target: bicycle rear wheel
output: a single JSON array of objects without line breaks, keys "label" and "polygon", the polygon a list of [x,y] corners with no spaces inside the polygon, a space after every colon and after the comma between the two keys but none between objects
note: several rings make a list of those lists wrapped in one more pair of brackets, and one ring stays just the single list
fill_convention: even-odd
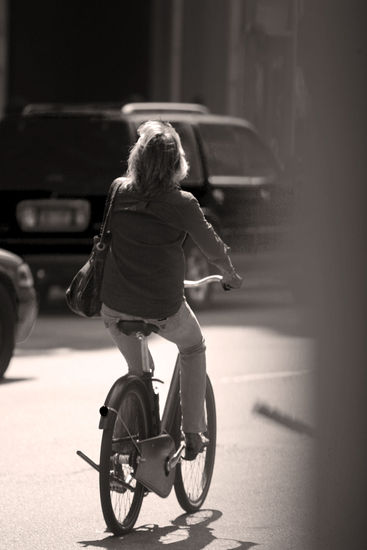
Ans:
[{"label": "bicycle rear wheel", "polygon": [[143,500],[145,488],[135,480],[134,476],[137,465],[138,454],[130,435],[136,441],[147,438],[149,434],[149,418],[144,393],[137,383],[130,383],[123,389],[118,404],[114,406],[118,413],[108,427],[103,430],[100,458],[100,497],[103,514],[107,527],[116,535],[122,535],[132,530],[137,519]]},{"label": "bicycle rear wheel", "polygon": [[[208,376],[206,386],[205,409],[207,430],[204,434],[209,441],[207,445],[202,452],[198,454],[195,460],[189,461],[182,459],[176,467],[176,474],[174,486],[176,496],[180,505],[185,511],[190,513],[198,510],[202,505],[207,495],[211,481],[214,467],[216,443],[216,412],[214,394],[212,386]],[[175,420],[175,433],[182,432],[181,425],[181,407],[178,405]]]}]

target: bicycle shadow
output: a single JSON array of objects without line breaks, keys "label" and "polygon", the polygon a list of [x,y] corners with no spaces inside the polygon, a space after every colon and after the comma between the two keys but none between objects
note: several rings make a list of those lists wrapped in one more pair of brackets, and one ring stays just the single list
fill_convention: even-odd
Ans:
[{"label": "bicycle shadow", "polygon": [[95,547],[96,548],[104,548],[110,550],[116,550],[126,547],[142,550],[148,547],[152,550],[158,550],[167,545],[174,550],[198,550],[207,548],[211,545],[222,550],[230,550],[235,549],[248,550],[258,543],[241,541],[234,539],[221,538],[214,535],[214,529],[208,526],[217,520],[223,515],[219,510],[207,510],[201,510],[192,514],[184,514],[179,516],[168,525],[164,527],[160,527],[156,524],[150,525],[145,525],[138,527],[128,535],[121,537],[109,536],[104,539],[85,541],[78,541],[83,548]]},{"label": "bicycle shadow", "polygon": [[5,377],[0,379],[0,385],[4,385],[9,384],[23,382],[28,382],[36,380],[36,378],[34,377],[13,377],[9,376],[11,377]]}]

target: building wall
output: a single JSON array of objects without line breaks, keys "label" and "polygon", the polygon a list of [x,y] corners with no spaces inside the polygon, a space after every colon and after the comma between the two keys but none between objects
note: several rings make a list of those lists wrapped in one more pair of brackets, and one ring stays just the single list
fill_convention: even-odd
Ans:
[{"label": "building wall", "polygon": [[172,34],[171,25],[173,14],[174,0],[152,0],[151,35],[151,54],[150,58],[151,62],[150,79],[150,100],[155,101],[170,101],[172,98],[170,93],[172,76],[171,75],[173,62],[171,45],[172,39]]},{"label": "building wall", "polygon": [[152,96],[155,100],[194,102],[204,103],[213,112],[243,117],[251,121],[258,129],[280,160],[285,163],[294,154],[296,117],[295,93],[297,22],[301,0],[199,0],[155,0],[155,23],[153,33],[154,39],[153,44],[155,64],[153,69]]},{"label": "building wall", "polygon": [[233,0],[182,0],[154,0],[153,5],[153,56],[151,88],[152,92],[152,99],[156,101],[173,101],[196,102],[204,103],[214,112],[227,113],[227,85],[229,28],[228,30],[230,5]]},{"label": "building wall", "polygon": [[247,10],[245,30],[243,40],[245,47],[244,80],[244,108],[247,115],[265,137],[281,160],[286,161],[294,152],[295,104],[296,96],[295,92],[297,68],[296,53],[298,18],[299,20],[301,0],[247,0],[246,6]]},{"label": "building wall", "polygon": [[9,63],[8,84],[10,108],[16,109],[29,102],[64,102],[111,101],[122,102],[134,99],[149,99],[150,37],[151,0],[135,0],[131,2],[111,0],[107,3],[78,0],[65,0],[56,4],[47,0],[34,0],[30,2],[11,0],[9,7],[8,43],[9,51]]},{"label": "building wall", "polygon": [[229,32],[228,25],[229,7],[230,3],[225,0],[201,0],[198,4],[197,0],[185,0],[184,5],[183,23],[182,72],[181,100],[186,101],[198,101],[207,105],[212,111],[222,113],[226,112],[227,75],[228,65],[228,38]]},{"label": "building wall", "polygon": [[[294,71],[292,21],[292,7],[303,0],[137,0],[133,2],[110,0],[107,6],[94,2],[87,7],[81,0],[63,0],[58,12],[49,0],[36,0],[26,3],[21,0],[0,0],[0,108],[7,102],[14,110],[31,101],[108,101],[121,102],[138,100],[202,102],[214,112],[244,117],[253,122],[283,160],[292,148],[292,133],[294,129],[294,106],[292,91]],[[7,2],[9,6],[9,26],[4,25]],[[5,73],[5,54],[8,47],[8,67]]]}]

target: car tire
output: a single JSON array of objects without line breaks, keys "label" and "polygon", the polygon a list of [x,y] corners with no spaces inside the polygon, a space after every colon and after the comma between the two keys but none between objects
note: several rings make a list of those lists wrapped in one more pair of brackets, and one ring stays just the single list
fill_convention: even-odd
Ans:
[{"label": "car tire", "polygon": [[0,378],[3,376],[9,364],[12,357],[15,345],[16,318],[16,314],[13,301],[6,287],[0,283]]},{"label": "car tire", "polygon": [[[199,248],[192,241],[188,239],[185,244],[186,269],[185,278],[189,280],[198,280],[210,275],[212,272],[212,268],[210,264]],[[196,310],[200,310],[208,308],[212,304],[213,290],[213,284],[207,284],[199,287],[187,289],[185,291],[186,298],[191,307]]]}]

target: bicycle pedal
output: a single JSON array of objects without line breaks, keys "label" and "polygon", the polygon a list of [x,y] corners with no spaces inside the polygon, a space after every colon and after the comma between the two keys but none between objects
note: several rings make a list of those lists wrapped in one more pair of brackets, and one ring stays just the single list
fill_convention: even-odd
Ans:
[{"label": "bicycle pedal", "polygon": [[152,380],[151,378],[152,382],[158,382],[162,384],[164,384],[164,381],[160,379],[156,378],[152,378]]},{"label": "bicycle pedal", "polygon": [[125,494],[128,489],[121,484],[121,483],[114,481],[110,481],[110,490],[116,492],[116,493]]}]

